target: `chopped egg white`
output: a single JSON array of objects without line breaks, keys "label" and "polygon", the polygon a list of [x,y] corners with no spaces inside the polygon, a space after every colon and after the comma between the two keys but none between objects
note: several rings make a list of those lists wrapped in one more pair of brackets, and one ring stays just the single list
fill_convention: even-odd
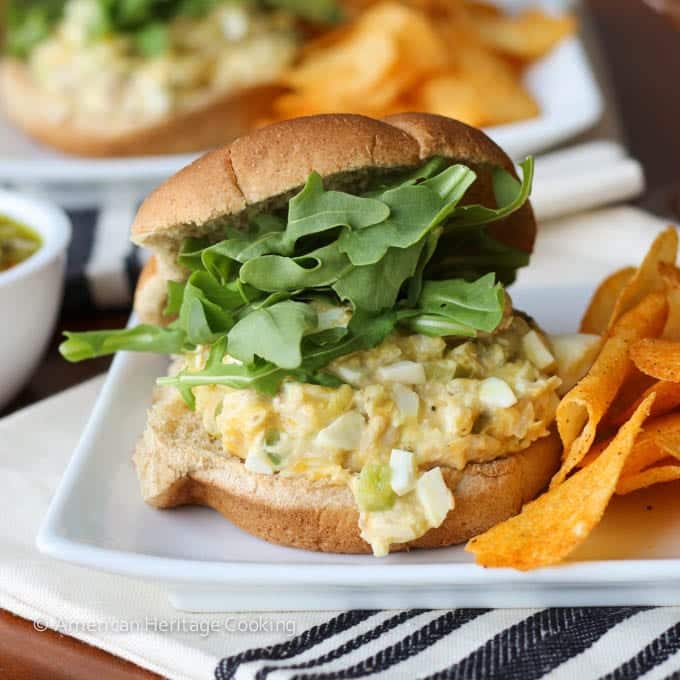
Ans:
[{"label": "chopped egg white", "polygon": [[453,509],[454,505],[454,499],[443,478],[440,468],[435,468],[424,473],[418,480],[416,487],[416,492],[418,499],[424,510],[426,518],[432,527],[438,527],[443,523],[449,511]]},{"label": "chopped egg white", "polygon": [[560,393],[565,394],[585,375],[597,356],[602,346],[602,339],[600,335],[577,333],[571,333],[548,336],[556,361],[558,374],[562,381]]},{"label": "chopped egg white", "polygon": [[417,475],[417,471],[414,454],[412,452],[399,449],[392,449],[390,457],[391,480],[390,483],[393,490],[398,496],[402,496],[411,491],[415,487]]},{"label": "chopped egg white", "polygon": [[251,472],[270,475],[274,473],[274,467],[272,462],[263,448],[257,447],[253,447],[249,452],[245,462],[245,468]]},{"label": "chopped egg white", "polygon": [[316,443],[323,446],[345,450],[352,450],[358,448],[360,444],[364,425],[364,418],[356,411],[351,411],[342,415],[335,420],[328,426],[319,432],[316,438]]},{"label": "chopped egg white", "polygon": [[412,361],[401,361],[390,365],[382,366],[376,370],[376,378],[382,382],[395,382],[410,385],[415,385],[424,384],[427,380],[425,370],[422,364]]},{"label": "chopped egg white", "polygon": [[479,396],[481,401],[485,406],[493,408],[509,408],[517,404],[518,400],[511,387],[502,379],[495,377],[490,377],[482,381],[479,390]]},{"label": "chopped egg white", "polygon": [[413,390],[399,383],[395,383],[392,387],[392,394],[396,405],[402,417],[406,418],[413,417],[417,417],[420,404],[420,399],[417,393]]},{"label": "chopped egg white", "polygon": [[531,330],[523,337],[522,342],[525,353],[531,362],[538,368],[545,371],[554,368],[555,364],[555,358],[549,349],[541,335],[534,330]]}]

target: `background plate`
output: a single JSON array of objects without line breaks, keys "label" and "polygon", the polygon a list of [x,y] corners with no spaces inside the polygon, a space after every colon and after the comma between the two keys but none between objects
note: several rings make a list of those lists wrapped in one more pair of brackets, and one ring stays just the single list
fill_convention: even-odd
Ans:
[{"label": "background plate", "polygon": [[[142,502],[130,456],[143,426],[154,379],[166,370],[164,358],[121,353],[117,356],[79,446],[66,471],[38,537],[39,550],[56,558],[106,571],[165,582],[172,603],[179,608],[197,611],[429,607],[478,606],[482,607],[638,604],[680,604],[680,506],[677,502],[679,486],[670,485],[616,499],[608,511],[604,521],[566,565],[524,573],[503,569],[482,569],[462,547],[397,554],[384,558],[313,553],[268,544],[239,530],[209,508],[183,508],[170,511],[156,511]],[[525,287],[512,290],[516,304],[537,318],[551,332],[573,331],[589,296],[590,287]]]},{"label": "background plate", "polygon": [[[112,185],[126,187],[141,200],[152,188],[195,158],[197,154],[189,154],[131,158],[88,159],[60,154],[32,142],[0,116],[0,182],[27,190],[45,192],[49,198],[69,208],[97,205],[106,200]],[[597,122],[602,112],[602,99],[580,40],[574,38],[566,41],[526,72],[526,84],[541,106],[541,115],[534,119],[487,129],[488,133],[515,159],[537,152],[570,138]]]}]

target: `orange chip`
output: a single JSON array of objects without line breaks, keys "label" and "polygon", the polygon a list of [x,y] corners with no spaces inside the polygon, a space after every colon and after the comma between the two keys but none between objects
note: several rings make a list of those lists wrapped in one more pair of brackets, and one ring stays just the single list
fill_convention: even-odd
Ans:
[{"label": "orange chip", "polygon": [[565,456],[562,466],[551,482],[551,489],[561,484],[572,469],[577,466],[589,450],[595,439],[597,427],[612,403],[629,369],[628,344],[622,338],[612,337],[607,339],[598,357],[588,373],[561,401],[557,410],[557,421],[559,433],[565,449]]},{"label": "orange chip", "polygon": [[[648,420],[636,440],[633,450],[624,467],[624,475],[630,475],[635,474],[661,461],[670,456],[680,459],[680,413],[673,413]],[[610,440],[596,444],[583,462],[590,464],[608,444]],[[654,412],[654,404],[649,412]]]},{"label": "orange chip", "polygon": [[561,40],[575,31],[575,19],[570,16],[553,17],[538,10],[530,10],[514,16],[500,15],[492,15],[486,12],[475,12],[475,5],[469,5],[474,19],[472,25],[484,44],[493,49],[518,59],[529,60],[540,58],[553,48]]},{"label": "orange chip", "polygon": [[608,426],[619,426],[628,420],[641,401],[643,397],[642,395],[646,396],[650,393],[650,389],[659,382],[639,371],[634,365],[630,369],[629,374],[620,389],[606,416],[603,421],[603,425]]},{"label": "orange chip", "polygon": [[627,267],[612,274],[603,281],[597,289],[581,322],[580,329],[581,333],[603,334],[607,329],[618,297],[625,286],[629,283],[636,271],[636,267]]},{"label": "orange chip", "polygon": [[663,332],[662,337],[669,340],[680,341],[680,289],[672,289],[667,292],[667,297],[669,309],[666,325]]},{"label": "orange chip", "polygon": [[[541,54],[574,28],[571,17],[555,18],[536,11],[518,17],[505,15],[496,8],[446,0],[346,0],[348,20],[341,27],[325,33],[302,48],[297,62],[281,80],[289,91],[275,99],[268,121],[315,113],[352,112],[380,117],[400,111],[421,110],[453,116],[478,126],[500,124],[537,116],[538,105],[522,81],[522,66],[517,58],[520,53],[526,58]],[[486,38],[475,29],[476,23],[485,23]]]},{"label": "orange chip", "polygon": [[676,408],[680,406],[680,383],[662,381],[658,381],[653,384],[644,391],[637,400],[626,409],[611,419],[612,424],[619,425],[628,420],[634,411],[644,399],[652,393],[656,394],[656,398],[651,412],[650,417],[656,417],[664,415]]},{"label": "orange chip", "polygon": [[677,383],[680,382],[680,342],[676,342],[657,338],[646,337],[636,342],[631,346],[630,353],[631,358],[640,371],[659,380]]},{"label": "orange chip", "polygon": [[677,261],[678,247],[678,235],[675,227],[669,227],[658,235],[637,271],[628,283],[621,291],[616,301],[608,327],[610,331],[621,316],[638,304],[647,294],[662,290],[665,285],[660,270],[660,264],[665,263],[673,264]]},{"label": "orange chip", "polygon": [[655,467],[649,468],[641,472],[628,476],[622,476],[617,485],[616,489],[616,493],[620,495],[624,495],[655,484],[673,481],[680,479],[680,465],[663,465]]},{"label": "orange chip", "polygon": [[632,368],[629,352],[629,343],[661,333],[664,326],[667,313],[667,303],[664,293],[654,293],[646,296],[633,308],[626,312],[614,325],[611,336],[606,340],[602,350],[588,373],[561,401],[557,410],[558,429],[565,449],[565,454],[562,466],[551,482],[551,488],[561,484],[569,473],[583,460],[595,440],[598,426],[609,409]]},{"label": "orange chip", "polygon": [[580,470],[562,484],[548,491],[536,500],[525,505],[520,514],[496,526],[468,543],[465,549],[475,554],[477,563],[489,567],[508,567],[525,570],[557,564],[582,543],[601,519],[608,503],[616,488],[624,465],[643,422],[647,416],[654,398],[650,396],[638,409],[628,423],[624,425],[603,453],[589,466]]}]

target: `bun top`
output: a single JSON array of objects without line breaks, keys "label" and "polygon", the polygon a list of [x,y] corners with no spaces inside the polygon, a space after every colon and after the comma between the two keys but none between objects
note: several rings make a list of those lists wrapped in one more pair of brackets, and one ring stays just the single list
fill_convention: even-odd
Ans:
[{"label": "bun top", "polygon": [[[153,249],[174,250],[184,238],[220,232],[226,220],[243,224],[243,216],[267,205],[281,204],[304,185],[310,173],[315,171],[325,178],[327,186],[349,190],[369,174],[419,166],[432,156],[441,156],[470,166],[479,176],[466,195],[467,201],[495,207],[491,178],[492,167],[501,167],[516,176],[513,164],[505,152],[480,130],[451,119],[429,114],[405,113],[378,120],[358,115],[342,114],[319,115],[288,120],[256,130],[226,146],[208,153],[163,183],[143,202],[132,228],[132,241]],[[528,200],[523,207],[506,218],[490,225],[489,231],[494,238],[526,252],[532,251],[537,226]]]}]

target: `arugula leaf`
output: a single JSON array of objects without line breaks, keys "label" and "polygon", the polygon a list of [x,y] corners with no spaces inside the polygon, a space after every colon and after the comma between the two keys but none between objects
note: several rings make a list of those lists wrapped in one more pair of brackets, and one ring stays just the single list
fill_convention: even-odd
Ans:
[{"label": "arugula leaf", "polygon": [[322,177],[317,173],[312,171],[303,190],[290,200],[287,226],[283,242],[284,254],[291,254],[296,243],[302,237],[320,233],[342,226],[359,230],[383,222],[390,214],[390,208],[379,200],[362,197],[342,192],[324,190]]},{"label": "arugula leaf", "polygon": [[406,280],[414,275],[424,246],[424,241],[420,241],[406,249],[389,248],[383,258],[375,264],[365,266],[355,267],[336,282],[332,287],[341,299],[350,301],[355,310],[359,309],[371,312],[377,312],[394,306],[400,291]]},{"label": "arugula leaf", "polygon": [[422,185],[407,185],[384,193],[381,197],[390,210],[390,216],[381,223],[359,231],[345,231],[338,240],[340,249],[347,254],[352,263],[357,266],[371,265],[380,261],[391,247],[398,248],[406,248],[418,242],[432,226],[437,215],[441,211],[442,201],[436,193]]},{"label": "arugula leaf", "polygon": [[373,348],[378,345],[394,330],[397,320],[396,312],[389,310],[376,315],[359,310],[354,313],[345,333],[337,333],[338,337],[337,341],[319,345],[318,339],[313,335],[307,336],[303,341],[303,367],[308,370],[316,371],[326,366],[335,359],[350,353]]},{"label": "arugula leaf", "polygon": [[384,257],[389,247],[407,248],[424,238],[429,232],[443,221],[454,209],[476,177],[474,172],[462,165],[453,165],[431,178],[420,184],[414,184],[411,177],[405,184],[385,191],[377,197],[390,208],[390,216],[381,223],[360,231],[346,231],[339,238],[340,248],[347,253],[354,266],[374,264]]},{"label": "arugula leaf", "polygon": [[283,379],[290,373],[268,362],[260,361],[250,366],[232,363],[224,364],[222,359],[226,356],[227,338],[224,336],[212,345],[205,368],[197,372],[183,371],[175,376],[168,376],[157,379],[157,384],[174,386],[179,390],[188,406],[193,410],[195,406],[195,398],[192,391],[193,387],[204,385],[222,385],[239,389],[255,389],[266,394],[275,395]]},{"label": "arugula leaf", "polygon": [[167,297],[166,306],[162,313],[166,316],[174,316],[179,314],[184,296],[185,283],[180,283],[173,280],[168,280],[167,285]]},{"label": "arugula leaf", "polygon": [[514,248],[491,237],[485,228],[477,228],[473,230],[466,230],[444,234],[440,243],[440,250],[445,253],[430,265],[430,275],[434,278],[455,276],[469,280],[474,280],[487,273],[494,272],[501,283],[508,285],[514,281],[517,269],[526,266],[530,260],[530,255],[524,251]]},{"label": "arugula leaf", "polygon": [[443,229],[440,227],[428,234],[415,271],[409,282],[408,286],[407,305],[410,307],[415,307],[420,296],[422,290],[424,270],[434,255],[436,251]]},{"label": "arugula leaf", "polygon": [[257,356],[269,361],[284,369],[292,369],[300,367],[302,361],[301,342],[304,335],[316,327],[316,314],[310,306],[301,302],[285,301],[252,312],[235,324],[228,334],[228,351],[231,356],[247,364],[251,364]]},{"label": "arugula leaf", "polygon": [[178,354],[185,350],[186,344],[186,336],[182,330],[174,326],[164,327],[159,327],[148,325],[140,325],[133,328],[120,330],[77,332],[65,332],[66,340],[60,344],[59,350],[62,356],[70,362],[76,362],[87,359],[109,355],[121,350],[143,352],[152,352],[162,354]]},{"label": "arugula leaf", "polygon": [[240,280],[264,292],[287,291],[328,286],[334,283],[353,266],[345,254],[340,251],[338,243],[334,243],[298,257],[286,257],[278,255],[266,255],[249,260],[240,268]]},{"label": "arugula leaf", "polygon": [[520,208],[527,200],[531,191],[534,171],[534,164],[533,157],[528,157],[520,164],[523,173],[521,185],[503,168],[494,168],[492,175],[494,193],[498,204],[497,208],[493,209],[478,204],[459,206],[450,216],[447,226],[453,228],[459,226],[471,227],[487,224],[505,218]]},{"label": "arugula leaf", "polygon": [[179,312],[178,325],[185,330],[188,340],[195,345],[212,343],[233,326],[234,318],[230,310],[234,308],[232,304],[234,300],[233,294],[225,288],[219,286],[208,273],[199,271],[192,274],[185,285],[183,299]]},{"label": "arugula leaf", "polygon": [[454,320],[462,325],[486,332],[492,332],[497,328],[503,317],[505,302],[505,294],[503,286],[499,283],[495,283],[495,275],[491,273],[473,282],[457,279],[442,281],[428,281],[424,283],[418,307],[428,314],[434,314]]},{"label": "arugula leaf", "polygon": [[433,314],[420,314],[408,318],[400,324],[407,328],[412,332],[432,337],[475,337],[477,333],[476,329],[457,322],[447,317]]},{"label": "arugula leaf", "polygon": [[182,241],[177,259],[178,264],[192,271],[200,271],[205,269],[202,260],[202,254],[205,249],[210,247],[210,243],[207,239],[187,238]]}]

